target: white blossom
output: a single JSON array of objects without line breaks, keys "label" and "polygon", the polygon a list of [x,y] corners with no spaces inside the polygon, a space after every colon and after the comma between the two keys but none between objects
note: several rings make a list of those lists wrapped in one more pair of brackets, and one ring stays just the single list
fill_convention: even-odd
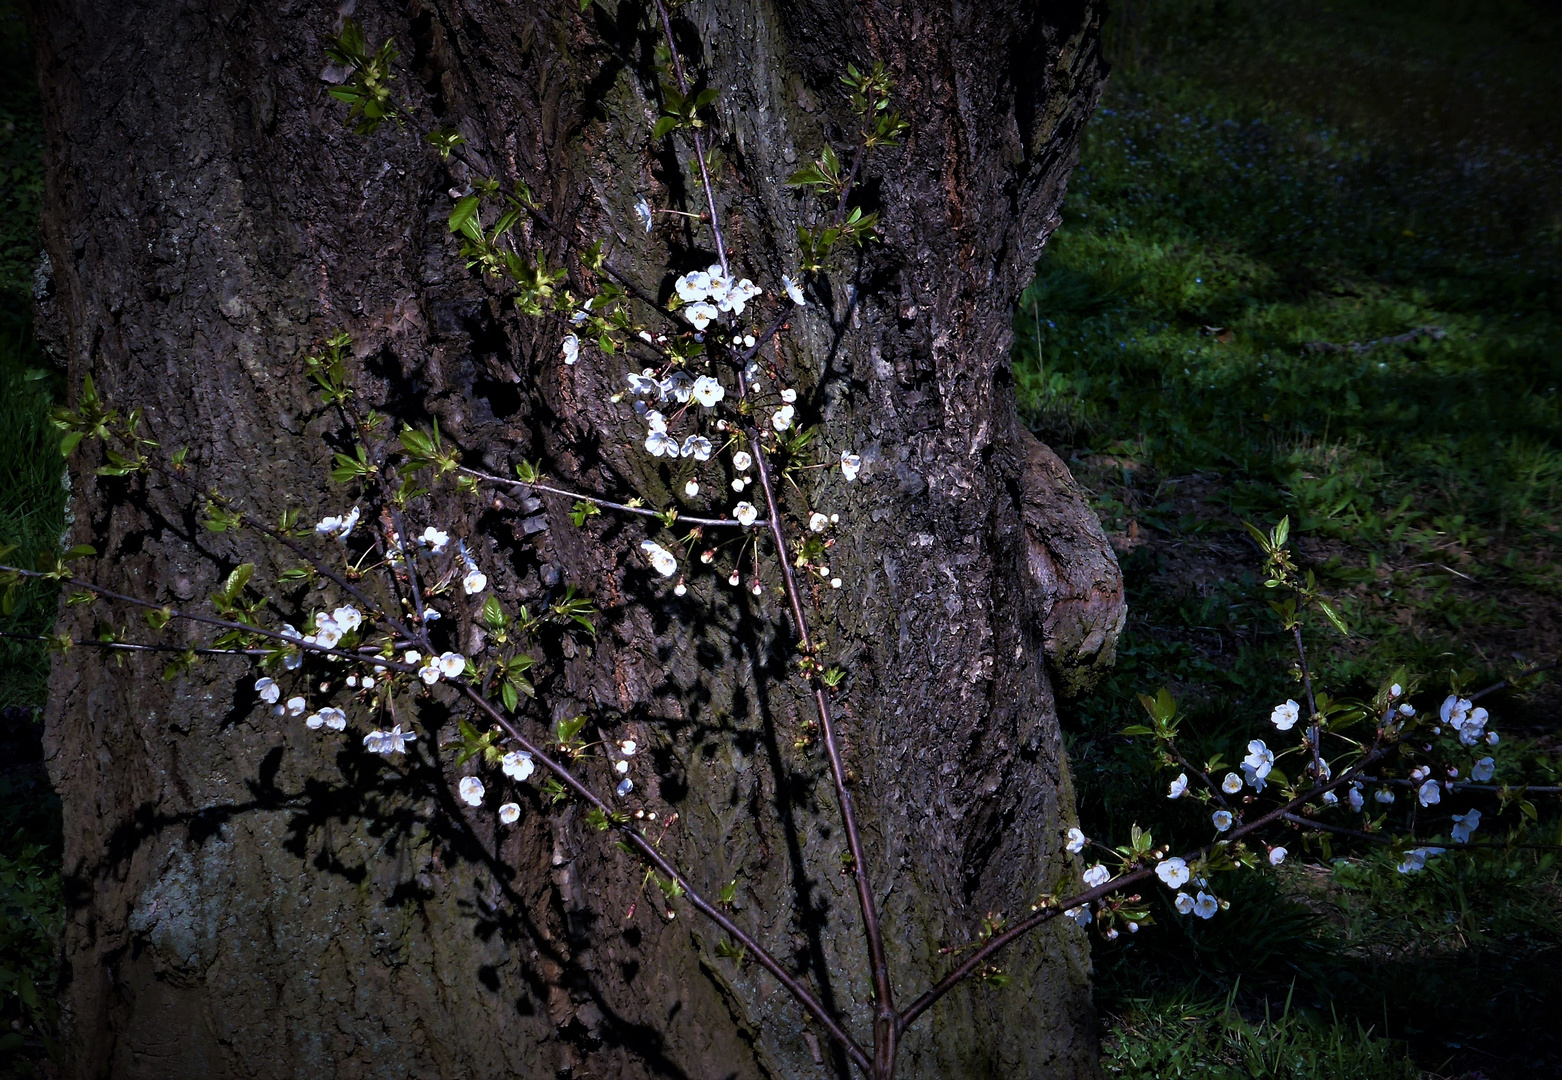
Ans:
[{"label": "white blossom", "polygon": [[1228,772],[1225,777],[1222,783],[1222,790],[1228,794],[1235,794],[1240,791],[1243,785],[1243,778],[1235,773]]},{"label": "white blossom", "polygon": [[480,570],[473,568],[465,575],[462,582],[464,593],[470,596],[481,592],[487,587],[487,578]]},{"label": "white blossom", "polygon": [[703,271],[697,271],[679,277],[675,282],[675,288],[680,298],[686,303],[695,303],[706,299],[710,296],[711,284],[710,275]]},{"label": "white blossom", "polygon": [[739,523],[745,527],[751,526],[757,518],[758,512],[754,506],[746,501],[741,501],[733,508],[733,516]]},{"label": "white blossom", "polygon": [[355,506],[345,516],[329,516],[321,519],[315,527],[316,534],[344,540],[349,537],[360,517],[360,509]]},{"label": "white blossom", "polygon": [[1324,792],[1321,801],[1326,806],[1335,806],[1338,802],[1338,797],[1334,790],[1329,790]]},{"label": "white blossom", "polygon": [[665,401],[670,398],[680,404],[687,404],[691,397],[694,382],[688,374],[682,371],[675,371],[659,384],[660,400]]},{"label": "white blossom", "polygon": [[1356,787],[1352,787],[1349,792],[1348,797],[1349,804],[1352,810],[1359,813],[1363,808],[1364,804],[1364,798],[1360,789]]},{"label": "white blossom", "polygon": [[712,456],[712,443],[706,438],[699,435],[691,435],[686,438],[679,452],[681,457],[692,457],[697,461],[704,462]]},{"label": "white blossom", "polygon": [[331,617],[332,621],[345,633],[355,631],[362,623],[362,615],[353,605],[345,605],[333,610]]},{"label": "white blossom", "polygon": [[691,389],[691,395],[693,399],[703,406],[708,408],[713,407],[725,397],[724,387],[713,377],[703,375],[694,380]]},{"label": "white blossom", "polygon": [[783,403],[788,404],[796,403],[797,393],[795,389],[783,389],[780,393],[780,397]]},{"label": "white blossom", "polygon": [[1392,790],[1385,787],[1377,790],[1374,794],[1374,798],[1378,803],[1386,805],[1392,804],[1395,800],[1395,796]]},{"label": "white blossom", "polygon": [[508,825],[513,824],[519,819],[520,813],[520,808],[518,804],[513,802],[509,802],[502,805],[499,809],[498,816],[501,823]]},{"label": "white blossom", "polygon": [[701,487],[696,479],[690,479],[685,485],[684,491],[687,497],[692,498],[698,496]]},{"label": "white blossom", "polygon": [[1442,853],[1445,849],[1437,847],[1420,847],[1406,852],[1404,860],[1396,867],[1401,874],[1420,872],[1424,867],[1427,859]]},{"label": "white blossom", "polygon": [[268,704],[275,704],[279,699],[281,690],[274,680],[268,677],[262,677],[255,682],[254,688],[258,693],[262,701]]},{"label": "white blossom", "polygon": [[331,617],[322,614],[316,621],[317,625],[316,633],[311,637],[314,643],[324,648],[334,649],[342,637],[342,630]]},{"label": "white blossom", "polygon": [[1192,912],[1198,917],[1206,920],[1211,918],[1219,911],[1219,905],[1217,899],[1208,893],[1200,891],[1193,905]]},{"label": "white blossom", "polygon": [[1257,792],[1262,792],[1267,785],[1267,769],[1264,775],[1260,775],[1254,767],[1244,762],[1240,766],[1247,783]]},{"label": "white blossom", "polygon": [[637,752],[638,746],[635,740],[631,739],[622,740],[618,745],[621,753],[628,757],[632,757]]},{"label": "white blossom", "polygon": [[1255,776],[1261,779],[1267,777],[1273,765],[1274,755],[1261,740],[1253,740],[1248,743],[1248,755],[1243,759],[1243,764],[1251,768]]},{"label": "white blossom", "polygon": [[669,435],[664,428],[654,428],[649,431],[644,443],[645,449],[654,456],[666,456],[675,459],[679,453],[679,444],[677,439]]},{"label": "white blossom", "polygon": [[1400,705],[1398,711],[1401,716],[1410,717],[1414,716],[1416,713],[1415,707],[1407,702]]},{"label": "white blossom", "polygon": [[320,713],[311,713],[305,720],[306,727],[312,730],[319,730],[324,724],[324,720]]},{"label": "white blossom", "polygon": [[773,428],[778,432],[786,431],[792,424],[796,409],[791,405],[785,405],[772,415],[771,422]]},{"label": "white blossom", "polygon": [[1495,769],[1495,763],[1493,758],[1488,756],[1478,760],[1474,764],[1471,771],[1471,780],[1482,783],[1489,781],[1493,777]]},{"label": "white blossom", "polygon": [[1233,816],[1230,811],[1222,809],[1213,813],[1212,818],[1212,822],[1217,831],[1222,833],[1228,830],[1231,826],[1233,822]]},{"label": "white blossom", "polygon": [[1440,802],[1440,787],[1437,779],[1427,779],[1418,790],[1418,800],[1422,806],[1429,806]]},{"label": "white blossom", "polygon": [[1174,902],[1174,906],[1179,913],[1185,915],[1189,914],[1193,911],[1195,904],[1193,897],[1184,892],[1179,892],[1176,896]]},{"label": "white blossom", "polygon": [[806,306],[806,300],[799,282],[784,274],[781,279],[784,289],[791,300],[798,306]]},{"label": "white blossom", "polygon": [[1402,688],[1400,684],[1395,683],[1390,686],[1389,693],[1390,698],[1398,698],[1402,693]]},{"label": "white blossom", "polygon": [[1156,873],[1160,880],[1169,888],[1178,889],[1190,879],[1190,872],[1185,861],[1179,857],[1174,857],[1166,860],[1157,865]]},{"label": "white blossom", "polygon": [[481,805],[484,797],[485,791],[483,783],[479,778],[469,776],[461,779],[458,788],[461,799],[469,805],[475,807]]},{"label": "white blossom", "polygon": [[507,776],[517,781],[525,781],[536,769],[530,752],[517,750],[506,753],[501,761],[501,771]]},{"label": "white blossom", "polygon": [[843,477],[849,482],[855,480],[861,467],[861,460],[859,455],[843,451],[840,460]]},{"label": "white blossom", "polygon": [[1065,834],[1065,849],[1072,854],[1077,854],[1083,850],[1087,842],[1086,837],[1078,827],[1070,827]]},{"label": "white blossom", "polygon": [[1272,866],[1279,866],[1284,860],[1288,853],[1287,849],[1281,845],[1270,849],[1269,854],[1269,861]]},{"label": "white blossom", "polygon": [[1182,773],[1170,783],[1168,798],[1174,800],[1180,798],[1186,791],[1188,784],[1188,779],[1186,773]]},{"label": "white blossom", "polygon": [[661,383],[655,376],[654,369],[646,368],[639,374],[632,372],[626,373],[626,380],[632,393],[638,396],[654,395],[660,395],[661,389]]},{"label": "white blossom", "polygon": [[1090,923],[1092,916],[1090,909],[1087,905],[1082,905],[1069,909],[1065,910],[1063,914],[1074,921],[1082,928],[1086,926]]},{"label": "white blossom", "polygon": [[1111,872],[1103,865],[1098,863],[1084,871],[1082,876],[1086,887],[1094,888],[1104,884],[1111,878]]},{"label": "white blossom", "polygon": [[566,365],[574,365],[578,360],[580,342],[578,336],[572,333],[564,337],[561,346],[561,351]]},{"label": "white blossom", "polygon": [[825,531],[829,524],[829,520],[827,516],[821,513],[816,512],[811,514],[808,525],[811,531],[817,533],[821,533]]},{"label": "white blossom", "polygon": [[403,656],[403,662],[408,665],[415,665],[419,663],[421,659],[421,654],[413,650],[407,650]]},{"label": "white blossom", "polygon": [[347,722],[346,714],[342,709],[334,707],[327,707],[321,709],[318,715],[324,725],[332,730],[340,731],[345,729]]},{"label": "white blossom", "polygon": [[434,555],[442,553],[450,538],[448,533],[429,525],[419,539],[420,544],[428,547]]},{"label": "white blossom", "polygon": [[718,309],[711,304],[702,302],[690,305],[686,310],[686,315],[697,330],[702,331],[718,316]]},{"label": "white blossom", "polygon": [[631,779],[625,778],[619,783],[615,789],[617,795],[621,798],[626,797],[635,785]]},{"label": "white blossom", "polygon": [[1486,741],[1487,745],[1495,747],[1499,742],[1499,735],[1495,731],[1487,733],[1485,742]]},{"label": "white blossom", "polygon": [[286,704],[289,715],[296,717],[303,715],[307,709],[306,699],[300,696],[295,696],[288,699]]},{"label": "white blossom", "polygon": [[739,472],[745,472],[752,467],[753,461],[751,456],[748,452],[740,450],[734,453],[732,460],[733,468]]},{"label": "white blossom", "polygon": [[466,659],[462,654],[448,650],[440,656],[437,661],[440,672],[445,678],[454,679],[461,675],[465,669]]},{"label": "white blossom", "polygon": [[647,557],[656,571],[664,577],[670,577],[678,571],[678,560],[673,554],[653,541],[645,540],[641,542],[641,550]]},{"label": "white blossom", "polygon": [[641,222],[646,233],[651,232],[654,220],[651,209],[646,199],[642,196],[637,199],[634,208],[634,213]]},{"label": "white blossom", "polygon": [[1282,731],[1288,731],[1293,727],[1299,718],[1300,708],[1297,702],[1293,700],[1288,700],[1282,704],[1275,707],[1270,718],[1275,727]]},{"label": "white blossom", "polygon": [[432,685],[438,682],[441,674],[436,660],[435,660],[419,668],[417,675],[426,685]]},{"label": "white blossom", "polygon": [[614,769],[621,775],[625,774],[629,771],[630,765],[628,761],[621,759],[614,764]]}]

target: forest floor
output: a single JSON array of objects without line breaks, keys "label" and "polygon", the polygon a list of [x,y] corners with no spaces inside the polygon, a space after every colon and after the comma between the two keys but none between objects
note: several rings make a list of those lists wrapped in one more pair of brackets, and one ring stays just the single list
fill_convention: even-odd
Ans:
[{"label": "forest floor", "polygon": [[[1308,639],[1318,678],[1334,695],[1372,693],[1400,667],[1420,678],[1416,701],[1435,706],[1456,679],[1471,689],[1556,658],[1562,646],[1562,306],[1562,73],[1556,66],[1562,19],[1537,5],[1517,3],[1194,0],[1178,3],[1135,1],[1119,6],[1108,42],[1116,66],[1071,184],[1064,221],[1019,308],[1017,374],[1028,419],[1088,488],[1125,566],[1131,615],[1115,671],[1095,692],[1064,707],[1086,832],[1121,843],[1133,823],[1167,825],[1166,779],[1146,747],[1117,733],[1143,718],[1136,694],[1169,686],[1187,711],[1183,737],[1198,754],[1236,759],[1277,702],[1301,695],[1243,521],[1269,526],[1288,515],[1297,554],[1343,610],[1350,636],[1320,626]],[[1298,843],[1281,871],[1230,882],[1232,910],[1199,927],[1167,910],[1146,931],[1095,950],[1109,1073],[1137,1077],[1458,1076],[1499,1080],[1562,1075],[1562,887],[1550,852],[1444,856],[1419,875],[1398,875],[1382,854]],[[1503,739],[1499,780],[1555,785],[1562,766],[1562,681],[1541,677],[1487,701]],[[1559,842],[1556,800],[1537,797],[1535,822],[1511,806],[1492,835],[1514,825],[1535,839]],[[1169,824],[1192,841],[1208,823],[1193,813]]]},{"label": "forest floor", "polygon": [[[1115,70],[1070,189],[1065,220],[1020,307],[1016,369],[1028,418],[1088,487],[1124,562],[1132,614],[1114,674],[1064,713],[1087,831],[1114,839],[1135,822],[1166,822],[1165,782],[1145,749],[1117,733],[1138,718],[1137,693],[1169,685],[1185,705],[1194,750],[1229,754],[1295,686],[1241,523],[1292,519],[1298,552],[1343,608],[1351,637],[1320,629],[1309,641],[1323,682],[1340,694],[1371,689],[1398,666],[1424,677],[1419,699],[1439,700],[1452,674],[1475,686],[1556,656],[1562,645],[1562,305],[1562,20],[1536,4],[1442,0],[1121,0],[1108,31]],[[1437,858],[1418,876],[1397,875],[1381,855],[1300,845],[1282,869],[1223,885],[1232,909],[1197,927],[1167,911],[1141,933],[1095,949],[1107,1074],[1135,1078],[1536,1078],[1562,1075],[1562,886],[1549,853]],[[0,2],[0,490],[0,542],[43,553],[62,532],[65,506],[46,408],[59,389],[28,344],[42,146],[25,42],[15,10]],[[48,1074],[50,998],[60,920],[58,812],[37,760],[37,717],[48,669],[41,647],[0,641],[0,1076]],[[1540,679],[1498,696],[1491,712],[1504,739],[1501,780],[1558,783],[1562,680]],[[54,597],[37,593],[0,621],[0,630],[46,633]],[[1537,798],[1536,834],[1557,836],[1557,806]]]}]

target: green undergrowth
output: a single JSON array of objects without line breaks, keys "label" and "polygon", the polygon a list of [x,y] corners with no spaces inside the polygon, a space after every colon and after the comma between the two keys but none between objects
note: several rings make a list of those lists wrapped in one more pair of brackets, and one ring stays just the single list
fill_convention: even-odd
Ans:
[{"label": "green undergrowth", "polygon": [[[16,548],[7,558],[29,566],[57,551],[65,523],[66,496],[58,435],[49,425],[47,412],[60,388],[58,376],[47,370],[32,341],[31,291],[39,257],[38,216],[42,185],[42,124],[25,26],[15,4],[0,2],[0,546]],[[50,658],[40,642],[0,637],[0,1077],[54,1075],[58,957],[64,910],[60,879],[60,806],[44,775],[39,744],[40,712],[47,690]],[[40,636],[52,630],[57,590],[38,586],[21,589],[14,610],[0,614],[0,632]]]},{"label": "green undergrowth", "polygon": [[[1317,676],[1335,694],[1371,692],[1399,665],[1416,674],[1415,701],[1435,705],[1457,671],[1479,687],[1562,651],[1562,284],[1562,77],[1554,63],[1562,18],[1523,3],[1140,0],[1116,8],[1107,32],[1116,70],[1090,127],[1059,230],[1018,308],[1015,376],[1026,417],[1087,487],[1124,566],[1131,612],[1115,671],[1091,694],[1064,707],[1085,830],[1118,843],[1136,822],[1177,846],[1203,842],[1208,819],[1168,800],[1150,748],[1117,733],[1143,717],[1136,695],[1169,686],[1188,714],[1182,729],[1190,756],[1238,758],[1275,703],[1299,695],[1291,644],[1281,636],[1241,523],[1291,519],[1297,552],[1344,613],[1350,636],[1320,627],[1306,639]],[[1283,871],[1216,883],[1232,907],[1206,924],[1179,917],[1157,896],[1156,925],[1096,949],[1099,1008],[1116,1019],[1107,1059],[1128,1076],[1400,1076],[1404,1046],[1427,1074],[1497,1078],[1562,1075],[1562,1001],[1551,974],[1562,955],[1562,894],[1553,857],[1541,851],[1435,858],[1422,875],[1400,875],[1378,853],[1296,839]],[[1498,781],[1557,785],[1562,691],[1545,675],[1486,700],[1503,739]],[[1557,802],[1536,796],[1536,817],[1485,805],[1489,824],[1534,844],[1558,842]],[[1247,1053],[1263,1037],[1313,1059],[1312,1073]],[[1379,1065],[1330,1070],[1337,1052]]]}]

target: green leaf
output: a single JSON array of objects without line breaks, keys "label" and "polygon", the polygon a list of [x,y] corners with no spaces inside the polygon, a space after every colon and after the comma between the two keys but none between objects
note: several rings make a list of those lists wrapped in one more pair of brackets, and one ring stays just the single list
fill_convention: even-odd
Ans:
[{"label": "green leaf", "polygon": [[653,139],[659,139],[665,136],[679,125],[679,116],[664,116],[659,118],[653,127],[652,135]]},{"label": "green leaf", "polygon": [[234,601],[253,575],[254,563],[243,563],[234,569],[228,577],[222,591],[222,596],[230,602]]},{"label": "green leaf", "polygon": [[513,682],[506,680],[501,684],[501,698],[506,709],[513,712],[518,707],[519,701],[519,696],[517,688]]},{"label": "green leaf", "polygon": [[478,195],[468,195],[458,199],[449,217],[449,228],[452,233],[462,233],[466,225],[476,217],[481,201]]},{"label": "green leaf", "polygon": [[1336,611],[1328,602],[1319,600],[1319,606],[1330,621],[1339,631],[1343,635],[1349,636],[1349,630],[1341,617]]},{"label": "green leaf", "polygon": [[816,165],[810,165],[794,172],[786,182],[788,186],[829,186],[830,182]]}]

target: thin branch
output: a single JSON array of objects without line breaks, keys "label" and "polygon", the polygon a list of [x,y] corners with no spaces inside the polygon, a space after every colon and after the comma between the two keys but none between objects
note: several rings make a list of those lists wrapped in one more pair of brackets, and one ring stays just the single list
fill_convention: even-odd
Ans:
[{"label": "thin branch", "polygon": [[[67,639],[72,647],[92,647],[124,651],[170,653],[194,653],[198,655],[235,655],[251,657],[265,657],[271,655],[274,650],[260,649],[187,648],[175,645],[135,643],[96,639]],[[0,638],[55,643],[61,639],[44,635],[26,634],[0,630]]]},{"label": "thin branch", "polygon": [[[628,824],[614,826],[636,850],[661,873],[678,884],[692,905],[752,954],[823,1027],[861,1068],[871,1072],[871,1062],[861,1046],[842,1028],[828,1009],[769,953],[716,906],[705,900],[639,830]],[[566,768],[525,737],[511,721],[469,685],[462,684],[460,688],[464,695],[501,727],[510,738],[579,797],[604,814],[612,815],[613,809]]]},{"label": "thin branch", "polygon": [[[992,956],[1020,937],[1065,911],[1096,900],[1150,877],[1154,872],[1153,867],[1144,867],[1033,914],[1002,933],[996,935],[920,997],[900,1014],[900,1028],[903,1032],[918,1017],[952,989],[978,969]],[[1380,758],[1384,752],[1376,747],[1337,779],[1313,788],[1250,823],[1234,828],[1217,842],[1228,846],[1235,841],[1281,819],[1311,799],[1351,781],[1359,771]],[[1192,863],[1206,854],[1216,845],[1208,845],[1182,857]]]},{"label": "thin branch", "polygon": [[[327,648],[303,639],[249,624],[186,612],[107,589],[91,582],[73,578],[58,578],[53,575],[0,564],[0,573],[13,572],[24,578],[55,580],[115,600],[150,610],[167,611],[170,620],[180,620],[215,626],[284,642],[301,650],[362,662],[368,660],[365,656],[333,648]],[[387,668],[407,673],[416,673],[417,667],[374,654],[372,662]]]},{"label": "thin branch", "polygon": [[1177,762],[1186,769],[1195,773],[1211,791],[1223,807],[1229,808],[1229,804],[1222,789],[1218,786],[1206,772],[1189,762],[1173,742],[1167,742],[1168,749]]},{"label": "thin branch", "polygon": [[[603,508],[650,518],[664,518],[663,512],[643,507],[636,507],[544,484],[503,477],[460,466],[459,471],[479,479],[501,485],[528,488],[578,500]],[[675,522],[706,526],[747,528],[737,521],[727,518],[718,519],[679,515],[675,516]],[[762,527],[768,523],[762,519],[754,522],[752,527]]]},{"label": "thin branch", "polygon": [[[710,220],[723,277],[730,276],[727,254],[719,223],[719,216],[703,147],[703,141],[697,129],[693,129],[692,135],[704,190],[710,210]],[[674,67],[679,83],[680,93],[687,97],[689,90],[689,85],[682,66],[670,21],[670,17],[663,0],[656,0],[656,5],[661,18]]]},{"label": "thin branch", "polygon": [[[1417,840],[1411,836],[1412,841],[1418,846],[1440,847],[1451,850],[1480,849],[1562,850],[1562,844],[1510,843],[1498,841],[1461,842],[1451,841]],[[1397,841],[1393,838],[1329,824],[1293,814],[1288,813],[1283,817],[1291,823],[1380,845],[1392,845]]]},{"label": "thin branch", "polygon": [[1309,739],[1313,761],[1313,770],[1315,779],[1322,780],[1321,749],[1321,731],[1313,686],[1301,631],[1301,625],[1299,621],[1292,626],[1306,696],[1309,708]]},{"label": "thin branch", "polygon": [[1562,663],[1562,659],[1557,659],[1546,663],[1535,665],[1507,679],[1501,680],[1471,695],[1468,700],[1475,702],[1486,696],[1506,688],[1535,674],[1555,669]]},{"label": "thin branch", "polygon": [[[826,688],[815,673],[810,673],[810,679],[821,724],[821,731],[834,782],[849,851],[868,945],[880,1021],[895,1029],[893,995],[880,926],[855,816],[854,803],[847,784]],[[792,611],[801,650],[811,658],[814,652],[800,593],[795,582],[766,455],[755,431],[751,427],[749,434],[757,471],[769,514],[769,525],[786,594]],[[746,394],[746,379],[739,372],[739,395]],[[892,1043],[898,1033],[898,1029],[889,1031],[888,1037]],[[876,1038],[876,1048],[882,1049],[882,1040]]]}]

